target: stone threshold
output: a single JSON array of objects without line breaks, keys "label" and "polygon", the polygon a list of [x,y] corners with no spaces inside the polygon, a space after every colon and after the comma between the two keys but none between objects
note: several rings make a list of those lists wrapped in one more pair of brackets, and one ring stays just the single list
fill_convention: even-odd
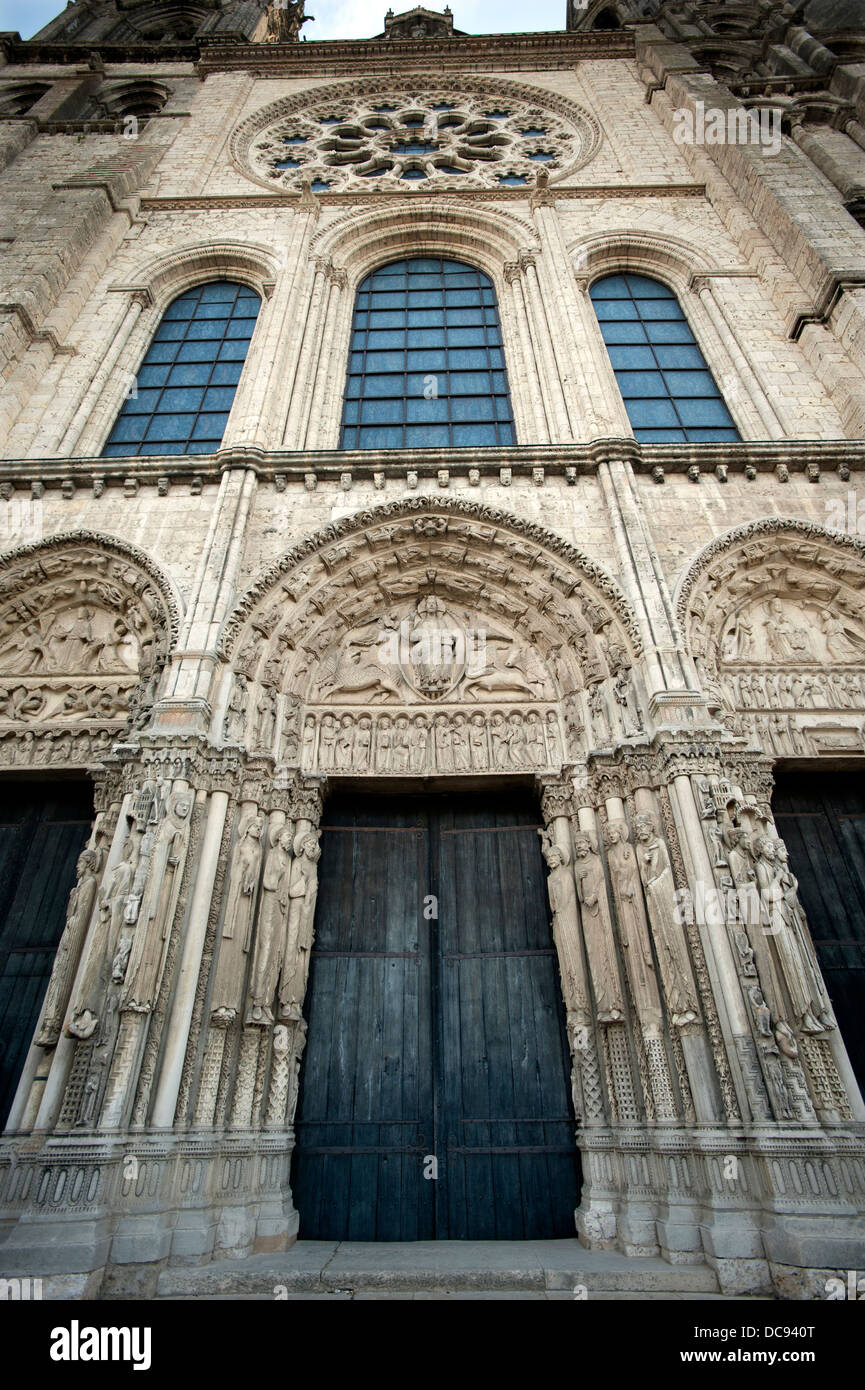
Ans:
[{"label": "stone threshold", "polygon": [[403,1294],[420,1297],[505,1296],[625,1297],[684,1298],[720,1297],[717,1276],[708,1265],[672,1265],[659,1257],[629,1257],[617,1252],[587,1250],[575,1239],[514,1242],[433,1241],[388,1243],[299,1241],[286,1252],[215,1262],[205,1266],[173,1266],[161,1270],[155,1294],[159,1299],[234,1298],[273,1300],[297,1297],[367,1297]]}]

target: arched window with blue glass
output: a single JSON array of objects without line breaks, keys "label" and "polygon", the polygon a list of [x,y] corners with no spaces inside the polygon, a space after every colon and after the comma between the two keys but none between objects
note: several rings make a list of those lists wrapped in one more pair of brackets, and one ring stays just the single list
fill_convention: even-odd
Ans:
[{"label": "arched window with blue glass", "polygon": [[386,264],[366,277],[357,291],[340,444],[344,449],[380,449],[455,446],[510,445],[515,439],[495,291],[488,276],[472,265],[433,257],[416,257]]},{"label": "arched window with blue glass", "polygon": [[136,376],[135,385],[118,416],[103,451],[103,457],[146,455],[213,453],[220,447],[260,306],[260,295],[240,282],[216,281],[199,285],[175,298],[168,306]]},{"label": "arched window with blue glass", "polygon": [[589,292],[634,434],[640,442],[731,442],[741,438],[673,290],[661,282],[640,274],[613,274],[596,281]]}]

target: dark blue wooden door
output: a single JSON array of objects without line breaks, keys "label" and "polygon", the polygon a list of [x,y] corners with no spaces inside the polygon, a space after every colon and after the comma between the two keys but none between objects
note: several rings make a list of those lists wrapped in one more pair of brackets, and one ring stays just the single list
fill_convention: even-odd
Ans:
[{"label": "dark blue wooden door", "polygon": [[787,845],[791,867],[799,880],[800,894],[825,982],[859,1085],[865,1095],[865,802],[861,774],[834,772],[804,774],[791,772],[777,774],[773,810],[778,829]]},{"label": "dark blue wooden door", "polygon": [[530,803],[433,797],[393,801],[368,798],[330,805],[326,819],[308,1005],[309,1028],[298,1117],[293,1189],[302,1238],[371,1240],[522,1239],[573,1235],[579,1182],[568,1051],[534,810]]},{"label": "dark blue wooden door", "polygon": [[55,953],[64,926],[69,895],[74,885],[76,861],[88,838],[93,815],[92,795],[89,784],[0,782],[0,1124],[5,1123],[46,990]]}]

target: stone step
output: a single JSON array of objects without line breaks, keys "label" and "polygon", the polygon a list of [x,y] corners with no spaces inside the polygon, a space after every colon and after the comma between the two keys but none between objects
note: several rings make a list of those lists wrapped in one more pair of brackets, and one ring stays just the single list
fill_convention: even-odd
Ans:
[{"label": "stone step", "polygon": [[159,1277],[156,1297],[165,1299],[216,1298],[272,1299],[282,1297],[369,1297],[405,1293],[421,1297],[544,1296],[549,1294],[574,1298],[584,1289],[588,1296],[695,1297],[720,1296],[716,1277],[709,1265],[673,1265],[658,1257],[629,1257],[615,1252],[586,1250],[575,1239],[562,1241],[369,1243],[299,1241],[287,1252],[194,1266],[164,1268]]}]

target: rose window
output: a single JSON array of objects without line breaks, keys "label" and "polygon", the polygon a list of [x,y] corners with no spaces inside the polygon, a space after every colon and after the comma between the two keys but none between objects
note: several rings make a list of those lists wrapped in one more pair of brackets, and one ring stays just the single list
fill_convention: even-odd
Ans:
[{"label": "rose window", "polygon": [[527,186],[534,183],[538,168],[560,173],[585,162],[595,141],[592,126],[576,107],[571,119],[521,98],[504,100],[465,92],[418,96],[333,99],[288,110],[280,118],[238,131],[234,150],[259,180],[279,189],[298,191],[308,179],[314,192],[336,191],[361,182],[374,189],[440,186],[463,187]]}]

